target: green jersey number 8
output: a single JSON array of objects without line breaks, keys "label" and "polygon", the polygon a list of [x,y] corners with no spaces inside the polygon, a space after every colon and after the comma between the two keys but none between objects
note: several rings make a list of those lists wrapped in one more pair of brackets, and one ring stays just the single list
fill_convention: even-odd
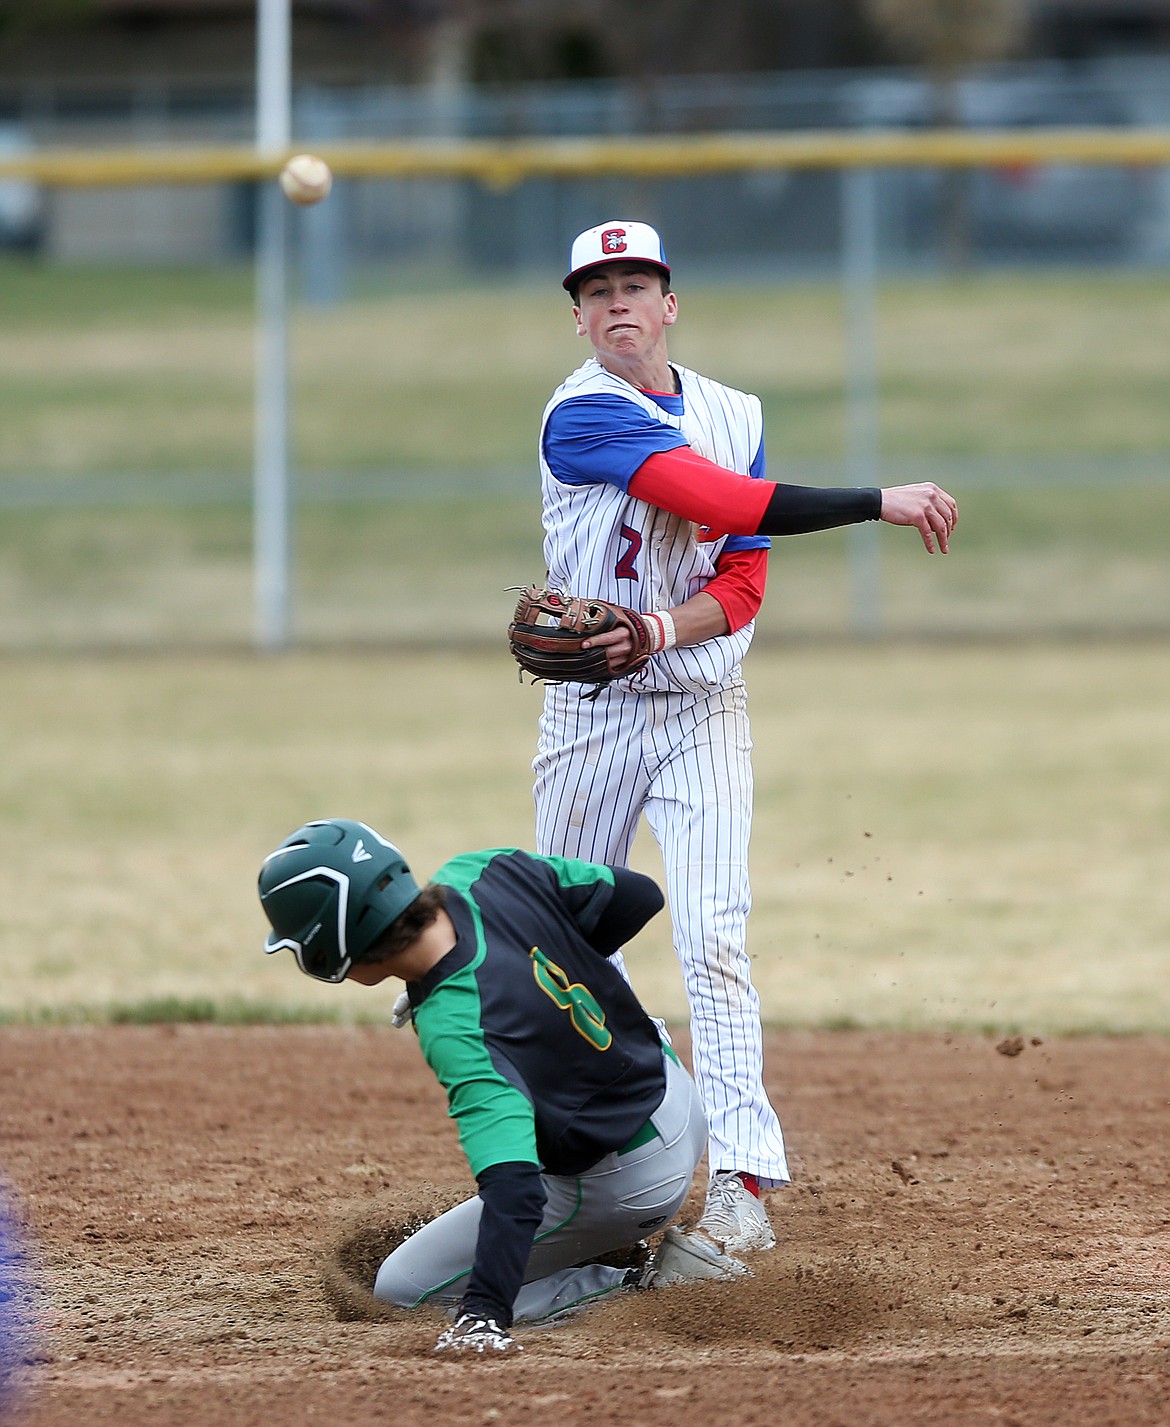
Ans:
[{"label": "green jersey number 8", "polygon": [[535,980],[543,992],[550,997],[559,1008],[568,1012],[573,1028],[597,1050],[604,1051],[611,1046],[613,1038],[605,1023],[604,1011],[587,987],[579,983],[570,983],[567,973],[538,948],[534,947],[531,952]]}]

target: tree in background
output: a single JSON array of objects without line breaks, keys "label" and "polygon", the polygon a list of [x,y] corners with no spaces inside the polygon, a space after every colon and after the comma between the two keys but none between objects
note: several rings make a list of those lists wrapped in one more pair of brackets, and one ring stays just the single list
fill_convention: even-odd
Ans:
[{"label": "tree in background", "polygon": [[90,18],[94,11],[93,0],[34,0],[0,0],[0,38],[51,28],[58,25],[68,25]]},{"label": "tree in background", "polygon": [[[861,0],[867,16],[893,54],[921,63],[930,85],[930,121],[935,127],[956,128],[963,125],[959,87],[966,72],[975,66],[1003,59],[1015,52],[1026,36],[1030,7],[1027,0]],[[952,266],[966,266],[970,256],[969,187],[967,171],[955,168],[943,170],[941,221],[944,256]]]},{"label": "tree in background", "polygon": [[812,5],[806,0],[723,0],[716,6],[708,0],[432,0],[416,7],[427,23],[460,31],[465,38],[471,77],[478,81],[510,82],[532,80],[627,78],[646,80],[668,75],[828,67],[864,61],[865,27],[858,15],[858,0]]}]

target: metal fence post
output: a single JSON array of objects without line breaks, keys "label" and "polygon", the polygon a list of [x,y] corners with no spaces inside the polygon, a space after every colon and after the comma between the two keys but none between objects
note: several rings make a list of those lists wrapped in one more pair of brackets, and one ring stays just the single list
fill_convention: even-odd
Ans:
[{"label": "metal fence post", "polygon": [[[254,491],[253,532],[255,640],[261,649],[276,650],[285,647],[289,638],[289,572],[290,526],[288,408],[287,290],[286,275],[287,215],[283,196],[276,182],[267,181],[260,184],[255,269],[257,313],[254,433]],[[258,11],[257,75],[257,148],[264,156],[279,155],[288,149],[291,129],[291,35],[290,0],[260,0]]]},{"label": "metal fence post", "polygon": [[[842,241],[845,312],[846,463],[848,483],[855,486],[881,485],[875,302],[877,228],[876,215],[876,172],[867,166],[842,168]],[[850,628],[854,635],[871,640],[880,636],[883,622],[880,526],[868,522],[850,527],[847,533],[850,588]]]}]

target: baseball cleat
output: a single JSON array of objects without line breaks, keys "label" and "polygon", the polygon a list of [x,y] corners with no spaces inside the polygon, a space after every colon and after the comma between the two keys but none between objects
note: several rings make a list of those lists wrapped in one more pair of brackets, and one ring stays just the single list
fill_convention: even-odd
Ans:
[{"label": "baseball cleat", "polygon": [[774,1247],[776,1238],[761,1200],[747,1188],[739,1172],[722,1170],[711,1179],[705,1209],[695,1229],[726,1254],[736,1255],[741,1253],[767,1250]]},{"label": "baseball cleat", "polygon": [[750,1275],[750,1269],[737,1259],[721,1253],[705,1239],[687,1234],[674,1226],[666,1230],[661,1244],[638,1278],[636,1285],[639,1289],[661,1288],[683,1283],[736,1278]]},{"label": "baseball cleat", "polygon": [[463,1312],[439,1337],[434,1348],[435,1352],[449,1351],[494,1356],[523,1350],[521,1345],[514,1340],[506,1329],[502,1328],[493,1318]]}]

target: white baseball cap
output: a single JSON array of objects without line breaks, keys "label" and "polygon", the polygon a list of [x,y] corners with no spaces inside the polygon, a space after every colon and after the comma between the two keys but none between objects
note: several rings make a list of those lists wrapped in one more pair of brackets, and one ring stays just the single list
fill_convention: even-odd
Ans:
[{"label": "white baseball cap", "polygon": [[661,239],[655,229],[644,223],[628,220],[614,220],[593,227],[579,234],[572,244],[570,259],[570,271],[563,282],[563,287],[569,291],[588,269],[615,262],[645,263],[662,271],[669,279],[671,270],[667,263]]}]

